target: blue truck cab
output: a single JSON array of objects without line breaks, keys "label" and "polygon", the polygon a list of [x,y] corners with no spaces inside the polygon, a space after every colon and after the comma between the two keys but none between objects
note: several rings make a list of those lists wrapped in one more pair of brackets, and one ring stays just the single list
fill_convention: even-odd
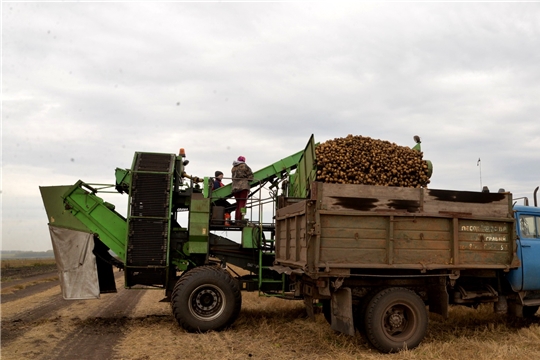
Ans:
[{"label": "blue truck cab", "polygon": [[518,268],[510,271],[507,278],[513,290],[517,292],[524,291],[540,291],[540,207],[517,205],[514,208],[516,222],[517,242],[517,254],[522,266]]},{"label": "blue truck cab", "polygon": [[538,207],[537,194],[539,187],[534,190],[534,206],[529,206],[529,201],[525,197],[525,205],[514,205],[513,209],[516,222],[516,252],[520,263],[519,267],[509,271],[506,276],[510,290],[506,295],[508,306],[508,314],[520,317],[530,317],[535,315],[540,307],[540,207]]}]

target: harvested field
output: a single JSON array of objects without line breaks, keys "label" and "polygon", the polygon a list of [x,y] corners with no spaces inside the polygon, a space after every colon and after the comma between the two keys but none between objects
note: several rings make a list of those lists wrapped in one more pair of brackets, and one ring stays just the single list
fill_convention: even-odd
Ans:
[{"label": "harvested field", "polygon": [[4,259],[0,261],[1,267],[0,274],[2,283],[16,279],[28,278],[28,277],[40,274],[47,274],[56,271],[57,267],[54,259],[12,259],[4,260]]},{"label": "harvested field", "polygon": [[29,296],[21,296],[2,305],[2,359],[150,359],[457,359],[477,359],[481,360],[506,359],[535,360],[540,358],[540,316],[528,321],[508,321],[506,316],[493,314],[490,306],[482,306],[477,310],[459,307],[451,307],[451,318],[446,321],[434,314],[430,319],[430,326],[426,338],[418,348],[396,354],[383,355],[370,348],[361,335],[350,337],[333,332],[320,313],[313,322],[306,318],[303,302],[261,297],[254,293],[243,293],[243,306],[239,318],[231,328],[225,331],[200,334],[187,333],[177,325],[171,313],[169,304],[160,302],[164,292],[157,290],[123,290],[123,272],[116,272],[119,293],[103,295],[101,300],[79,301],[62,301],[59,284]]}]

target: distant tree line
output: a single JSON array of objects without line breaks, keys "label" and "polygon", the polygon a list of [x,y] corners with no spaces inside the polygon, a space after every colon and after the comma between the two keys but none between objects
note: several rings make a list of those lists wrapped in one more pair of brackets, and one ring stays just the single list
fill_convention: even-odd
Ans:
[{"label": "distant tree line", "polygon": [[37,258],[54,258],[53,250],[43,251],[38,252],[34,251],[28,251],[8,250],[1,250],[1,259],[14,259]]}]

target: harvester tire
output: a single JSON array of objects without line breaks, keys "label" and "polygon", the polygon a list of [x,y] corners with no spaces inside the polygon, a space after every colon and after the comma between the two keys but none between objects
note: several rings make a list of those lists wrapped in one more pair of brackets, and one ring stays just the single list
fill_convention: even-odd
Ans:
[{"label": "harvester tire", "polygon": [[397,352],[403,349],[412,349],[418,346],[423,339],[427,330],[428,324],[428,316],[425,304],[421,298],[414,292],[405,288],[393,287],[382,290],[371,299],[367,305],[365,316],[365,333],[368,340],[375,348],[384,353]]},{"label": "harvester tire", "polygon": [[238,317],[241,307],[241,293],[237,281],[225,270],[216,266],[201,266],[188,271],[177,282],[173,290],[171,300],[172,311],[179,325],[189,332],[204,332],[212,330],[221,330],[231,325]]}]

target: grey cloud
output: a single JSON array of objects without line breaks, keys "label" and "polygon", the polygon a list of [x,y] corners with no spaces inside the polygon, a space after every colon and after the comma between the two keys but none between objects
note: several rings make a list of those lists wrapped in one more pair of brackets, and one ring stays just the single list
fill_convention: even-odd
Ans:
[{"label": "grey cloud", "polygon": [[[20,222],[24,211],[33,214],[39,201],[25,202],[19,210],[11,207],[18,203],[11,195],[21,173],[47,174],[27,185],[33,189],[57,179],[113,182],[114,167],[130,167],[133,151],[177,152],[179,147],[185,147],[190,160],[189,171],[198,175],[212,174],[217,168],[228,174],[232,160],[243,154],[255,170],[303,148],[312,132],[318,142],[353,134],[389,140],[403,146],[413,146],[412,135],[422,135],[424,154],[436,164],[431,187],[476,190],[479,186],[478,156],[482,158],[483,177],[493,190],[496,185],[527,195],[540,180],[539,153],[540,128],[539,121],[540,5],[536,3],[336,3],[10,3],[3,11],[3,164],[10,172],[4,172],[4,215]],[[22,244],[21,237],[3,236],[6,246],[14,248]],[[47,232],[40,228],[41,243],[48,247]]]}]

